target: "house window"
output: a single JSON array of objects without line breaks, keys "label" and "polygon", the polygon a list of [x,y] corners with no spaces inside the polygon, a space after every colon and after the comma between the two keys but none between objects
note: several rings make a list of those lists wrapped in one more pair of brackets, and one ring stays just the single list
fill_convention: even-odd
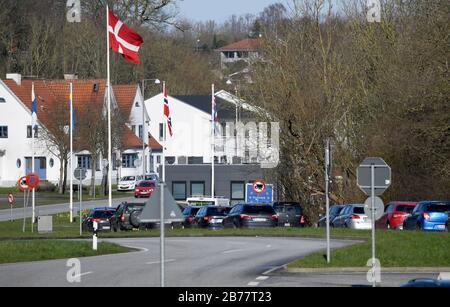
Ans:
[{"label": "house window", "polygon": [[131,129],[135,135],[136,133],[136,125],[132,125],[131,128]]},{"label": "house window", "polygon": [[205,182],[191,182],[191,196],[193,197],[204,196],[205,194]]},{"label": "house window", "polygon": [[199,165],[203,164],[203,157],[189,157],[188,160],[188,164],[191,165]]},{"label": "house window", "polygon": [[6,103],[6,99],[2,97],[0,97],[0,103]]},{"label": "house window", "polygon": [[6,126],[0,126],[0,138],[8,138],[8,127]]},{"label": "house window", "polygon": [[173,182],[172,185],[173,195],[175,200],[179,201],[183,201],[186,200],[186,182]]},{"label": "house window", "polygon": [[143,125],[139,125],[139,138],[142,139],[143,139]]},{"label": "house window", "polygon": [[164,125],[165,124],[161,123],[159,125],[159,139],[160,141],[164,141]]},{"label": "house window", "polygon": [[[31,138],[33,137],[32,134],[32,126],[30,125],[28,126],[27,127],[27,138]],[[39,137],[39,127],[37,126],[35,126],[34,131],[34,137],[37,138]]]},{"label": "house window", "polygon": [[231,182],[231,200],[237,201],[241,201],[245,200],[245,182]]},{"label": "house window", "polygon": [[122,157],[122,167],[125,168],[135,168],[134,166],[134,162],[136,161],[138,157],[137,154],[124,154]]},{"label": "house window", "polygon": [[89,169],[91,169],[91,161],[92,159],[90,155],[79,155],[81,156],[77,156],[78,164],[78,168]]},{"label": "house window", "polygon": [[157,164],[161,164],[161,156],[157,156]]}]

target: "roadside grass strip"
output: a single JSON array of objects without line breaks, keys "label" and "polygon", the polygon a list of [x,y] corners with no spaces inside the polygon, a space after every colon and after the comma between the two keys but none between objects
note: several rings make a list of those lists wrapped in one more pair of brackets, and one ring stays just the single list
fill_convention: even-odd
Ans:
[{"label": "roadside grass strip", "polygon": [[115,244],[104,242],[98,244],[98,251],[92,251],[92,243],[88,242],[67,241],[53,240],[34,240],[30,241],[26,240],[12,241],[7,240],[3,241],[0,241],[0,264],[37,261],[87,257],[111,254],[125,253],[131,251],[127,248]]}]

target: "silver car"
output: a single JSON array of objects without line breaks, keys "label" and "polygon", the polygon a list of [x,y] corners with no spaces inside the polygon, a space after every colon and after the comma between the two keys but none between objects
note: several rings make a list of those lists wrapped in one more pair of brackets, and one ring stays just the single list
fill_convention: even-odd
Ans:
[{"label": "silver car", "polygon": [[346,228],[358,230],[372,230],[372,223],[370,218],[365,213],[364,209],[365,205],[361,204],[353,204],[351,205],[346,205],[339,215],[336,217],[332,223],[332,226],[338,228]]}]

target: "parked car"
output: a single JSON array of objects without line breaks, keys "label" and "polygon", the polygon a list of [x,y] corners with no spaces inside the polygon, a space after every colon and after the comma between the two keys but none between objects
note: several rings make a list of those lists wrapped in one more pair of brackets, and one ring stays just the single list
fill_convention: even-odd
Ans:
[{"label": "parked car", "polygon": [[132,230],[140,227],[139,216],[142,212],[146,204],[140,203],[125,203],[127,202],[121,204],[117,207],[116,212],[111,218],[111,226],[114,232],[128,230]]},{"label": "parked car", "polygon": [[448,222],[450,210],[450,201],[424,201],[418,203],[411,215],[406,218],[403,224],[404,230],[413,230],[436,231],[446,231],[448,226]]},{"label": "parked car", "polygon": [[[340,213],[345,206],[343,205],[333,205],[335,206],[331,206],[329,211],[330,221],[330,225],[331,227],[332,223],[337,216],[339,216]],[[318,227],[326,227],[326,216],[325,216],[321,218],[318,223]]]},{"label": "parked car", "polygon": [[198,212],[202,207],[196,206],[189,206],[184,209],[183,214],[185,218],[185,219],[183,223],[183,227],[188,228],[192,227],[193,221],[195,217]]},{"label": "parked car", "polygon": [[145,175],[145,176],[144,180],[151,181],[159,182],[159,175],[155,173],[153,173],[149,174]]},{"label": "parked car", "polygon": [[300,203],[296,202],[276,202],[272,205],[275,211],[278,216],[278,226],[285,227],[305,227],[305,221],[302,207]]},{"label": "parked car", "polygon": [[426,279],[416,279],[411,281],[401,286],[404,288],[450,288],[450,280],[446,280]]},{"label": "parked car", "polygon": [[156,188],[156,183],[155,181],[151,181],[143,180],[144,181],[140,181],[136,186],[135,191],[135,198],[139,198],[143,197],[146,198],[150,198]]},{"label": "parked car", "polygon": [[412,213],[417,204],[416,202],[390,202],[385,208],[385,212],[383,216],[376,222],[376,228],[381,229],[388,229],[403,230],[403,223],[407,216]]},{"label": "parked car", "polygon": [[115,213],[115,209],[105,208],[96,208],[91,210],[87,216],[83,219],[82,226],[83,231],[87,231],[91,232],[95,231],[93,225],[96,221],[98,225],[98,231],[111,231],[111,218]]},{"label": "parked car", "polygon": [[257,205],[242,204],[238,204],[232,208],[227,217],[223,221],[225,227],[244,228],[269,227],[276,227],[278,224],[278,217],[275,211],[272,206],[266,205],[261,206]]},{"label": "parked car", "polygon": [[231,209],[230,207],[207,206],[201,208],[198,212],[193,221],[193,224],[201,228],[211,228],[215,229],[219,228],[223,228],[223,221],[227,216]]},{"label": "parked car", "polygon": [[364,205],[362,204],[354,204],[352,205],[348,205],[343,208],[340,214],[336,217],[332,223],[332,227],[342,227],[351,229],[362,230],[368,230],[372,229],[372,223],[369,217],[365,214]]},{"label": "parked car", "polygon": [[143,179],[142,176],[128,176],[121,178],[121,180],[119,182],[117,191],[118,190],[120,192],[125,192],[134,191],[136,187],[137,183]]}]

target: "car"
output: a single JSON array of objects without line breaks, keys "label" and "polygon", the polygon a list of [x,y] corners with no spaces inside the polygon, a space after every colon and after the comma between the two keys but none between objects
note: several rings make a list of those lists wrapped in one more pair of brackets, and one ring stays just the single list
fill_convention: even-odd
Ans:
[{"label": "car", "polygon": [[144,181],[140,181],[136,186],[135,191],[135,198],[139,198],[143,197],[146,198],[150,198],[155,190],[156,188],[156,183],[155,181],[151,181],[143,180]]},{"label": "car", "polygon": [[188,206],[183,210],[183,214],[185,218],[184,222],[183,223],[183,227],[188,228],[192,227],[193,221],[195,217],[198,212],[202,207],[196,206]]},{"label": "car", "polygon": [[386,229],[403,230],[403,223],[407,216],[412,213],[417,204],[416,202],[403,202],[395,201],[388,204],[385,208],[385,212],[383,216],[376,222],[376,229]]},{"label": "car", "polygon": [[278,224],[278,217],[275,211],[272,206],[268,205],[238,204],[232,208],[227,217],[226,216],[223,222],[225,228],[246,228],[269,227],[276,227]]},{"label": "car", "polygon": [[127,192],[134,191],[136,187],[137,183],[143,179],[142,176],[127,176],[120,179],[117,190],[119,192]]},{"label": "car", "polygon": [[120,231],[124,231],[136,229],[140,227],[139,216],[142,212],[145,206],[145,203],[130,203],[124,202],[118,206],[115,213],[111,218],[111,226],[114,232]]},{"label": "car", "polygon": [[[329,211],[329,215],[330,227],[334,220],[340,213],[345,206],[343,205],[333,205],[334,206],[331,206]],[[326,227],[326,215],[322,217],[321,218],[318,223],[318,227]]]},{"label": "car", "polygon": [[361,204],[354,204],[350,205],[346,205],[342,210],[340,214],[334,219],[332,223],[332,227],[341,228],[346,228],[358,230],[368,230],[372,229],[372,224],[371,220],[365,213],[364,209],[365,205]]},{"label": "car", "polygon": [[159,182],[159,175],[155,173],[153,173],[145,175],[144,180],[150,181]]},{"label": "car", "polygon": [[87,216],[83,219],[82,226],[83,231],[87,231],[91,232],[95,231],[93,225],[96,221],[98,225],[98,231],[111,231],[111,218],[115,213],[115,209],[109,208],[96,208],[91,210]]},{"label": "car", "polygon": [[450,288],[450,280],[446,280],[426,279],[416,279],[411,281],[401,286],[404,288]]},{"label": "car", "polygon": [[200,209],[194,219],[193,224],[200,228],[210,228],[214,229],[223,228],[223,220],[227,216],[231,209],[230,207],[210,206],[205,206]]},{"label": "car", "polygon": [[272,205],[275,211],[278,216],[278,226],[285,227],[305,227],[305,220],[302,207],[300,203],[296,202],[276,202]]},{"label": "car", "polygon": [[435,231],[447,231],[449,215],[450,211],[450,201],[423,201],[418,203],[414,210],[404,221],[403,226],[405,230],[412,230]]}]

